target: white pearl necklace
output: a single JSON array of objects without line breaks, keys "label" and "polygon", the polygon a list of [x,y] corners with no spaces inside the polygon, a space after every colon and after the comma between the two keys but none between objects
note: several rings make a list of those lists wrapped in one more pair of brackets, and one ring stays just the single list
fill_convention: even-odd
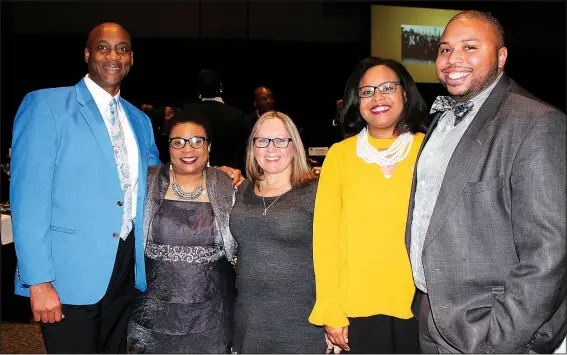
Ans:
[{"label": "white pearl necklace", "polygon": [[376,164],[382,167],[387,167],[395,165],[406,158],[410,152],[413,141],[413,135],[411,132],[407,132],[400,135],[398,137],[392,144],[392,145],[385,150],[379,151],[370,144],[368,138],[368,131],[366,127],[358,134],[356,148],[357,156],[362,159],[367,163],[372,164]]}]

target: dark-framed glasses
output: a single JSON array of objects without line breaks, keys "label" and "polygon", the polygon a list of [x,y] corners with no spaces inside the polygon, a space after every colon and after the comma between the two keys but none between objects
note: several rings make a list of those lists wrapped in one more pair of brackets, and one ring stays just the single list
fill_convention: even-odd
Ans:
[{"label": "dark-framed glasses", "polygon": [[363,86],[359,88],[359,97],[366,98],[374,96],[376,88],[382,94],[391,94],[395,93],[397,86],[402,84],[398,81],[394,82],[395,81],[388,81],[383,83],[382,83],[377,86]]},{"label": "dark-framed glasses", "polygon": [[186,144],[189,144],[192,148],[197,149],[201,148],[208,140],[206,137],[198,136],[194,136],[189,138],[177,137],[173,137],[169,139],[169,145],[174,149],[175,149],[179,150],[184,148]]},{"label": "dark-framed glasses", "polygon": [[284,138],[278,137],[274,138],[258,137],[254,137],[253,140],[254,146],[258,148],[267,148],[271,141],[273,145],[277,148],[287,148],[289,144],[292,140],[291,138]]}]

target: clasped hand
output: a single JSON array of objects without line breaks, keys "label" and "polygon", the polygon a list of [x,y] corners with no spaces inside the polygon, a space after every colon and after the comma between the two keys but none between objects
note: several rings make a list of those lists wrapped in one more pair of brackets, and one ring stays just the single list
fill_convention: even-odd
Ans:
[{"label": "clasped hand", "polygon": [[348,326],[343,327],[335,328],[328,326],[324,326],[325,329],[326,351],[327,354],[331,353],[331,351],[335,354],[340,354],[341,350],[350,351],[350,348],[348,344]]}]

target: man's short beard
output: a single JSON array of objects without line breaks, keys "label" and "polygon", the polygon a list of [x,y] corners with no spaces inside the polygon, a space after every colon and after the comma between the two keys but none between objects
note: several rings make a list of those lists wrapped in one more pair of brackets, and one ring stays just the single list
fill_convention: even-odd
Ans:
[{"label": "man's short beard", "polygon": [[[472,82],[468,88],[463,92],[459,94],[452,94],[447,90],[453,98],[458,101],[469,100],[478,95],[489,86],[490,86],[499,75],[498,70],[498,63],[496,62],[495,64],[487,74],[484,78],[478,78]],[[446,82],[440,82],[446,89],[448,89],[448,86]]]}]

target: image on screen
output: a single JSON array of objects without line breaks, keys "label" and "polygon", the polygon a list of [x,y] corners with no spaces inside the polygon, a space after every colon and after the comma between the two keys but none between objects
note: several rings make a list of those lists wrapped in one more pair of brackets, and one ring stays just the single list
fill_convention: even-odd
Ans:
[{"label": "image on screen", "polygon": [[435,71],[435,62],[438,50],[439,40],[448,21],[461,10],[426,8],[421,8],[406,6],[371,5],[371,55],[379,57],[395,59],[404,65],[417,83],[439,83]]},{"label": "image on screen", "polygon": [[431,26],[407,25],[403,24],[401,26],[401,34],[402,38],[401,45],[401,58],[403,64],[422,64],[431,65],[435,64],[438,48],[440,38],[443,31],[443,27]]}]

